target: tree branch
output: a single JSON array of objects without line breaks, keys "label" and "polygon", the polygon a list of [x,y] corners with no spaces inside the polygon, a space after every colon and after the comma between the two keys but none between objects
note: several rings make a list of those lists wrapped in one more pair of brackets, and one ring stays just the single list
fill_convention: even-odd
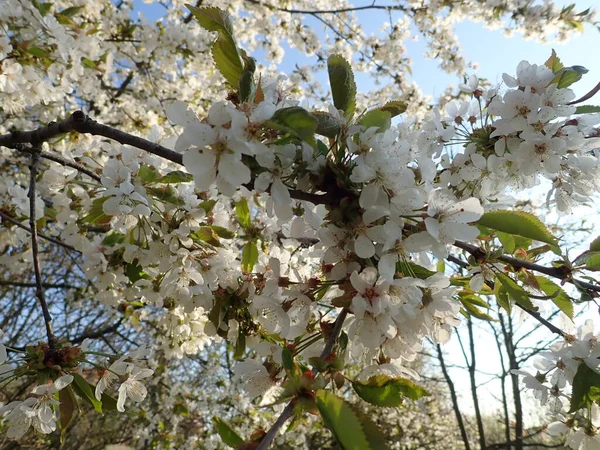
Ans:
[{"label": "tree branch", "polygon": [[[570,269],[561,267],[548,267],[506,255],[502,255],[496,258],[496,259],[511,265],[516,269],[523,268],[539,272],[544,274],[592,291],[596,292],[600,292],[600,285],[593,284],[572,278]],[[452,244],[476,257],[485,255],[485,252],[477,246],[460,241],[456,241]]]},{"label": "tree branch", "polygon": [[85,134],[89,134],[103,136],[121,143],[128,145],[144,150],[180,165],[183,165],[181,154],[145,139],[99,123],[89,117],[82,111],[76,111],[68,118],[58,122],[52,122],[45,126],[33,131],[17,131],[4,135],[0,135],[0,146],[4,146],[10,148],[17,148],[17,144],[21,144],[28,143],[34,146],[40,144],[60,135],[74,131]]},{"label": "tree branch", "polygon": [[49,348],[54,351],[56,340],[52,328],[52,320],[45,297],[42,276],[39,262],[36,217],[36,182],[37,172],[41,150],[40,146],[35,146],[31,155],[30,176],[30,183],[28,195],[30,206],[30,215],[29,220],[31,231],[32,257],[36,283],[36,297],[38,298],[42,311],[45,324]]}]

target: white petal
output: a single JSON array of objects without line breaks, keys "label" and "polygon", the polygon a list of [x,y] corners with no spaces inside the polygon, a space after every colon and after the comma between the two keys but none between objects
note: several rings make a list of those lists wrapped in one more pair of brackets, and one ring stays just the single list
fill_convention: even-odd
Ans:
[{"label": "white petal", "polygon": [[372,257],[375,253],[375,249],[374,245],[368,237],[364,234],[359,234],[356,239],[354,243],[355,252],[359,257],[364,259]]}]

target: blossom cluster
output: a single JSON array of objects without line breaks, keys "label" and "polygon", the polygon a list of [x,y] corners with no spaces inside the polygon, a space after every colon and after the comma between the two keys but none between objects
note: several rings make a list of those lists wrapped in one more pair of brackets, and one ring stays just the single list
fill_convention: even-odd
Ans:
[{"label": "blossom cluster", "polygon": [[[68,18],[66,13],[44,14],[38,6],[9,1],[9,8],[0,12],[0,22],[16,23],[14,34],[0,39],[0,53],[15,56],[28,49],[34,63],[46,69],[44,76],[12,57],[3,58],[0,82],[3,112],[11,117],[1,127],[25,128],[29,121],[18,117],[26,111],[42,120],[88,100],[109,123],[121,123],[127,114],[112,112],[113,103],[125,111],[133,108],[148,140],[174,148],[181,166],[140,149],[85,135],[44,143],[43,149],[56,157],[45,162],[36,190],[37,219],[44,218],[43,231],[81,255],[80,269],[94,289],[94,299],[126,316],[131,326],[154,330],[157,346],[167,358],[196,354],[213,341],[228,340],[240,361],[232,371],[246,382],[249,394],[268,404],[291,390],[284,368],[284,350],[305,364],[320,353],[337,314],[350,314],[342,329],[348,346],[335,350],[363,368],[358,380],[380,374],[418,379],[419,375],[407,365],[416,358],[424,340],[445,344],[460,321],[459,284],[443,272],[426,269],[447,257],[449,245],[475,241],[481,234],[475,223],[488,211],[510,203],[510,188],[534,186],[542,176],[553,182],[547,200],[564,213],[599,189],[597,142],[591,138],[600,119],[595,115],[575,116],[574,93],[556,82],[555,60],[547,66],[520,62],[515,76],[504,75],[504,85],[485,90],[474,75],[462,87],[461,100],[393,122],[395,108],[415,112],[415,103],[392,102],[370,111],[326,105],[313,116],[302,107],[295,76],[255,77],[249,96],[217,87],[216,75],[207,73],[209,35],[197,26],[183,27],[176,13],[169,13],[164,22],[175,25],[168,34],[151,27],[132,27],[127,16],[108,1],[85,7],[87,18]],[[44,434],[56,430],[57,393],[70,387],[74,374],[55,372],[52,383],[34,387],[34,397],[2,407],[11,438],[21,437],[31,426]],[[145,347],[104,364],[93,397],[101,403],[115,382],[119,382],[116,410],[123,411],[127,399],[140,403],[148,393],[143,381],[154,373],[139,362],[149,356]],[[29,215],[28,174],[24,169],[0,185],[0,208],[25,226]],[[24,249],[3,255],[0,266],[6,274],[21,272],[32,263],[28,232],[21,228],[2,231],[2,246]],[[413,10],[418,30],[433,38],[432,52],[456,52],[450,16],[437,23]],[[559,23],[575,19],[567,12],[525,8],[517,29],[550,21],[561,34]],[[135,67],[148,58],[156,66],[132,82],[115,53],[131,59],[126,46],[137,40]],[[318,51],[315,34],[295,23],[287,37],[307,52]],[[470,288],[478,293],[491,275],[504,269],[476,261]],[[30,19],[41,25],[43,40],[18,33]],[[447,56],[445,69],[463,73],[464,60]],[[253,26],[266,27],[271,19],[258,14],[242,18]],[[97,72],[101,72],[100,85],[119,80],[123,88],[96,90]],[[375,41],[369,41],[373,52],[370,58],[390,59]],[[260,41],[277,62],[276,38]],[[58,155],[86,167],[86,172],[56,162]],[[466,2],[451,12],[460,16],[479,2]],[[208,103],[197,97],[204,90],[222,100]],[[111,35],[112,27],[122,32],[100,44],[97,35]],[[490,19],[483,8],[475,8],[477,20]],[[23,155],[4,149],[9,160],[17,161]],[[115,13],[104,24],[102,7]],[[6,360],[6,349],[0,344],[0,365]],[[326,121],[330,129],[320,129],[316,116]],[[44,365],[49,350],[38,346]],[[538,389],[540,398],[547,399],[551,390]],[[434,2],[426,7],[440,13],[442,7]],[[73,84],[82,85],[75,96],[70,90]],[[177,59],[181,52],[198,57]],[[182,92],[172,91],[175,78]],[[207,74],[206,87],[198,74]],[[301,375],[314,382],[313,373]]]},{"label": "blossom cluster", "polygon": [[[566,444],[572,448],[581,450],[597,448],[600,444],[600,436],[597,431],[600,424],[598,412],[597,398],[585,400],[577,397],[576,390],[582,392],[588,383],[596,383],[600,378],[600,347],[598,343],[599,334],[594,332],[594,322],[589,318],[585,324],[578,328],[576,334],[570,334],[550,347],[548,351],[540,353],[540,357],[535,362],[534,366],[537,370],[535,375],[523,370],[514,370],[513,373],[520,375],[524,386],[531,391],[540,404],[547,405],[550,416],[554,421],[548,425],[548,433],[552,435],[566,434]],[[578,404],[578,402],[589,402],[591,403]]]}]

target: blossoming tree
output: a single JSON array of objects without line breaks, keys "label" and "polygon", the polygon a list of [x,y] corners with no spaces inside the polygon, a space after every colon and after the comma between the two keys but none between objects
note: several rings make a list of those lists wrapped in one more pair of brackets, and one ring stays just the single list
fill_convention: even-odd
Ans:
[{"label": "blossoming tree", "polygon": [[[268,429],[242,436],[220,418],[216,427],[225,444],[238,449],[267,449],[287,421],[300,422],[305,414],[317,415],[344,449],[387,449],[386,438],[371,420],[348,402],[346,385],[361,399],[377,407],[391,407],[429,395],[410,366],[426,339],[440,345],[448,341],[461,316],[491,321],[500,309],[510,314],[519,309],[563,339],[545,355],[536,375],[525,374],[524,382],[557,417],[549,431],[567,433],[567,444],[574,448],[600,447],[596,418],[600,380],[597,340],[589,321],[572,334],[546,320],[539,307],[550,304],[572,319],[576,303],[594,301],[600,289],[592,274],[600,268],[600,244],[594,239],[587,250],[574,258],[538,217],[516,208],[506,194],[511,187],[528,187],[547,179],[547,204],[563,213],[588,199],[598,190],[598,107],[584,104],[598,89],[577,100],[569,87],[587,71],[581,66],[565,67],[555,53],[534,65],[523,61],[500,87],[486,87],[472,74],[461,87],[462,94],[443,108],[424,111],[421,95],[402,75],[410,62],[389,53],[411,21],[428,40],[431,52],[441,55],[443,68],[461,74],[466,70],[449,25],[465,14],[493,25],[502,24],[515,2],[407,3],[380,7],[405,14],[391,28],[389,40],[378,42],[357,33],[351,14],[364,8],[329,1],[331,9],[308,10],[312,2],[291,7],[247,1],[249,14],[241,14],[242,1],[228,7],[249,30],[279,28],[272,34],[243,39],[247,51],[263,45],[274,62],[280,57],[277,40],[283,36],[303,51],[316,53],[330,76],[331,104],[312,109],[300,106],[304,98],[296,83],[306,83],[306,93],[320,92],[301,66],[289,78],[271,77],[239,43],[230,14],[214,6],[186,5],[190,13],[182,21],[179,3],[173,2],[164,21],[155,27],[132,21],[125,4],[9,1],[2,11],[0,94],[4,133],[0,137],[3,160],[0,190],[4,285],[31,282],[44,323],[45,339],[19,347],[0,345],[1,383],[36,380],[30,395],[1,407],[8,438],[21,438],[31,427],[44,435],[59,429],[63,439],[81,401],[100,412],[144,402],[159,358],[182,358],[199,353],[210,341],[227,340],[237,361],[232,370],[259,404],[281,407],[280,415]],[[91,320],[79,336],[57,334],[53,322],[61,307],[49,299],[50,247],[78,259],[73,270],[94,299],[154,340],[155,358],[146,345],[126,352],[94,350],[89,340],[102,335]],[[523,6],[511,14],[507,28],[543,36],[550,30],[561,37],[593,20],[593,12],[547,5],[543,7]],[[363,98],[357,92],[353,71],[373,67],[392,84]],[[323,21],[335,36],[327,57],[315,34],[297,18],[302,13]],[[446,260],[468,271],[465,277],[450,273]],[[356,63],[349,52],[354,42],[361,42]],[[363,106],[385,98],[376,108]],[[403,95],[390,96],[400,86]],[[361,367],[356,375],[347,366]]]}]

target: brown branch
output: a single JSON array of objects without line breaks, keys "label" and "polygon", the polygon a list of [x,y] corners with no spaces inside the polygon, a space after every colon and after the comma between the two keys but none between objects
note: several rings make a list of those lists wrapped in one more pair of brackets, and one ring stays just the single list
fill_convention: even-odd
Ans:
[{"label": "brown branch", "polygon": [[10,148],[17,148],[18,144],[28,143],[34,146],[40,144],[60,135],[74,131],[85,134],[89,134],[103,136],[121,143],[122,144],[129,145],[143,150],[183,166],[181,154],[158,144],[97,122],[81,111],[76,111],[69,117],[59,122],[52,122],[46,126],[33,131],[17,131],[4,135],[0,135],[0,146],[4,146]]},{"label": "brown branch", "polygon": [[600,81],[595,87],[586,94],[580,98],[571,102],[567,103],[567,105],[571,105],[583,102],[591,98],[597,93],[600,91]]},{"label": "brown branch", "polygon": [[31,156],[30,175],[30,183],[28,195],[30,206],[30,215],[29,220],[31,232],[32,257],[36,283],[36,297],[38,298],[42,311],[45,324],[48,341],[48,345],[51,350],[54,350],[56,341],[52,328],[52,321],[46,301],[44,293],[44,289],[41,271],[39,262],[36,217],[36,182],[37,172],[41,150],[40,146],[36,146]]},{"label": "brown branch", "polygon": [[[511,265],[516,269],[524,268],[535,271],[550,276],[586,289],[595,292],[600,292],[600,285],[593,284],[572,278],[571,274],[571,270],[563,266],[559,267],[548,267],[506,255],[501,255],[495,259]],[[456,241],[452,244],[476,257],[480,257],[485,256],[485,252],[477,246],[460,241]]]}]

